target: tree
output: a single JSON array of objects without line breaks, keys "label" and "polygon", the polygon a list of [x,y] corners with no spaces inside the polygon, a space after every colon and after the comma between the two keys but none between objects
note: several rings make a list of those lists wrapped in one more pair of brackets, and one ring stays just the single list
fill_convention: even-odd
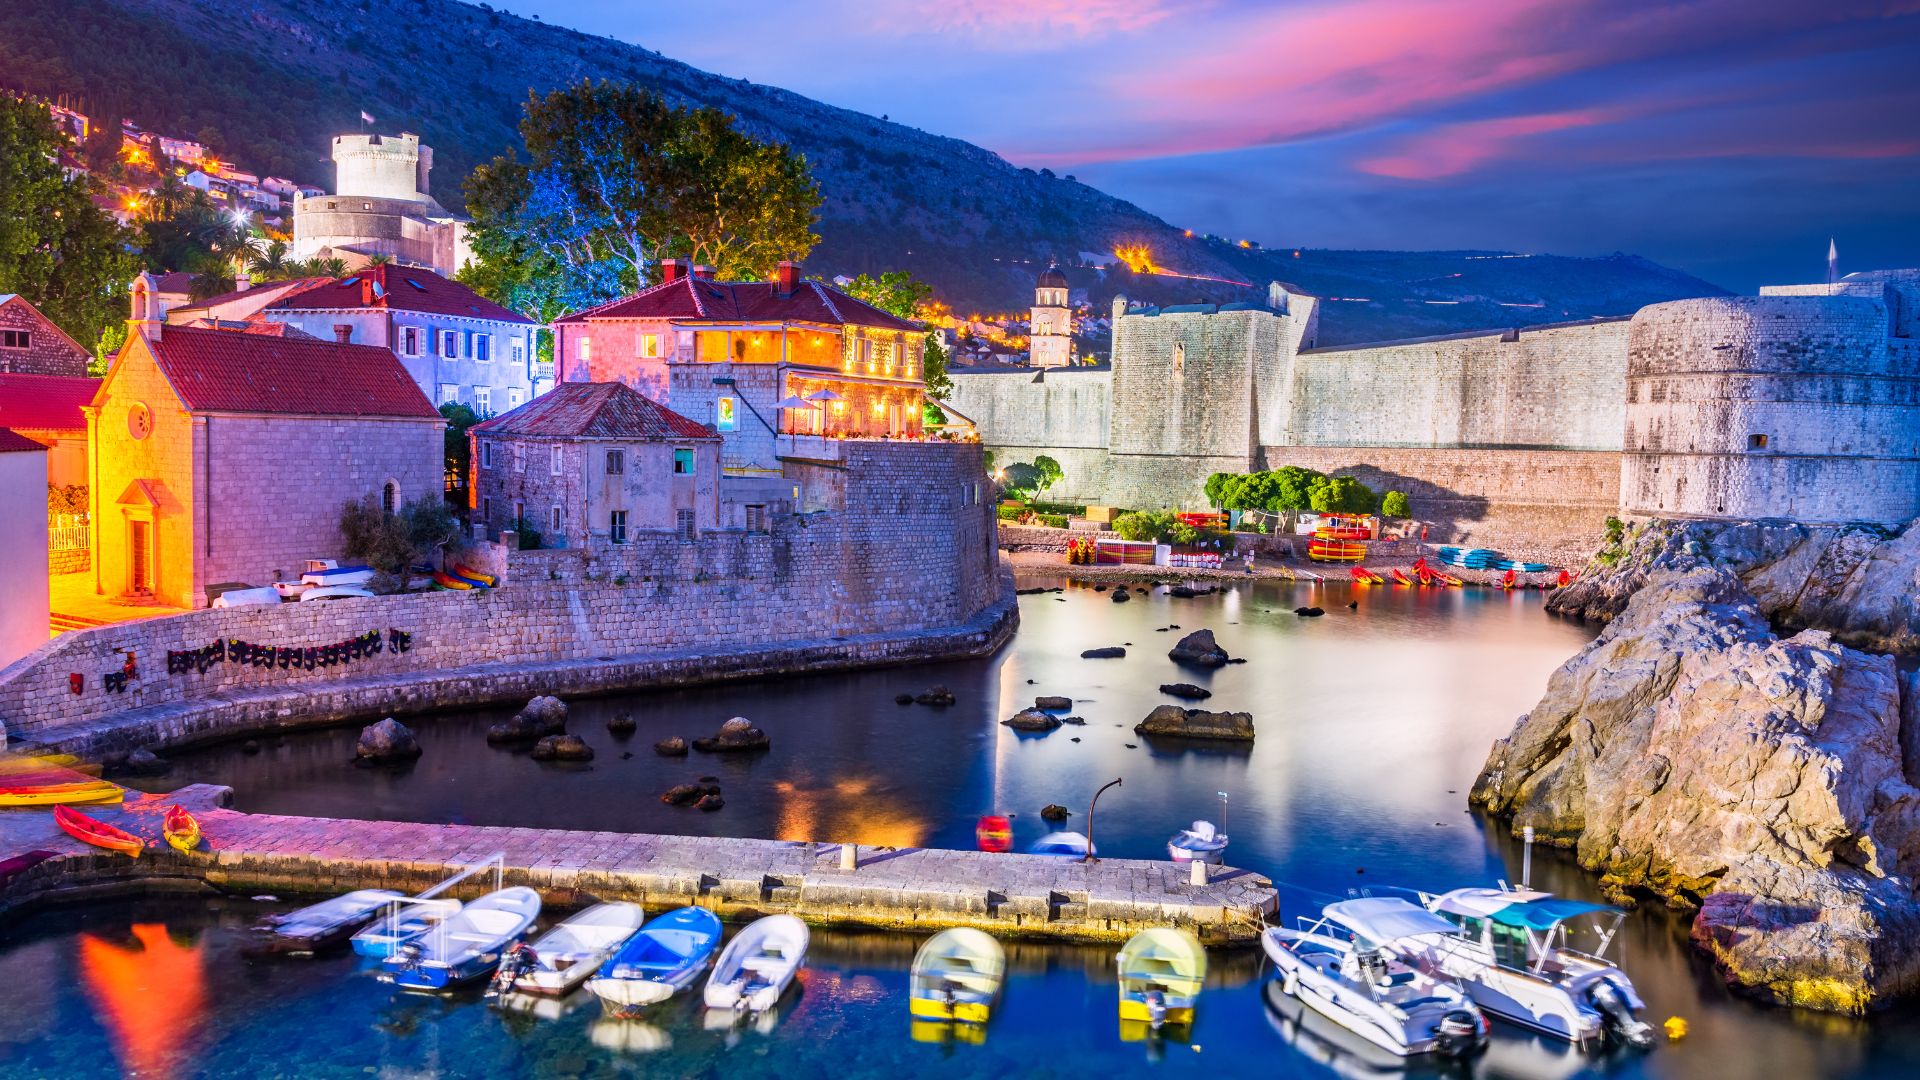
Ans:
[{"label": "tree", "polygon": [[475,170],[465,185],[475,260],[459,277],[498,303],[550,320],[655,282],[659,260],[677,256],[712,265],[722,278],[767,278],[780,260],[802,258],[819,240],[810,228],[821,197],[803,158],[782,144],[761,141],[735,129],[732,118],[714,108],[676,108],[650,92],[631,85],[582,82],[527,101],[520,128],[529,160],[506,154]]},{"label": "tree", "polygon": [[922,368],[925,391],[929,398],[944,400],[951,396],[955,388],[949,374],[949,358],[936,335],[929,334],[926,339],[922,362]]},{"label": "tree", "polygon": [[1240,479],[1240,474],[1217,472],[1209,475],[1204,485],[1204,491],[1208,504],[1213,507],[1235,509],[1240,507],[1227,507],[1225,491]]},{"label": "tree", "polygon": [[1041,485],[1042,472],[1031,463],[1013,463],[1005,467],[1002,484],[1006,491],[1022,501],[1030,500],[1035,492]]},{"label": "tree", "polygon": [[346,543],[345,555],[400,583],[403,591],[410,566],[431,559],[444,547],[458,542],[464,537],[457,518],[443,502],[436,499],[409,501],[396,513],[387,512],[373,495],[343,505],[340,524]]},{"label": "tree", "polygon": [[1382,497],[1380,513],[1385,517],[1402,519],[1411,517],[1410,501],[1406,493],[1399,491],[1389,491]]},{"label": "tree", "polygon": [[1139,542],[1170,542],[1177,527],[1181,524],[1172,511],[1149,511],[1120,514],[1113,522],[1113,529],[1124,540]]},{"label": "tree", "polygon": [[1273,493],[1265,509],[1275,512],[1299,511],[1311,508],[1311,492],[1314,484],[1324,478],[1323,474],[1311,469],[1297,466],[1284,466],[1270,473],[1274,477]]},{"label": "tree", "polygon": [[60,168],[59,155],[66,143],[44,106],[0,94],[0,293],[19,293],[78,342],[99,342],[104,328],[126,318],[124,292],[138,270],[138,262],[127,252],[127,232],[93,203],[96,183],[85,177],[69,180]]},{"label": "tree", "polygon": [[932,286],[916,281],[908,271],[888,271],[882,273],[877,279],[864,273],[847,284],[843,290],[849,295],[902,319],[915,319],[922,302],[933,294]]},{"label": "tree", "polygon": [[1035,493],[1045,491],[1064,477],[1064,471],[1056,460],[1046,455],[1038,455],[1033,462],[1033,466],[1038,474],[1038,485]]},{"label": "tree", "polygon": [[449,476],[464,478],[470,477],[471,457],[471,445],[468,434],[470,428],[484,419],[469,406],[459,402],[448,402],[440,405],[438,411],[448,422],[444,437],[444,466]]},{"label": "tree", "polygon": [[127,338],[127,323],[123,321],[109,324],[103,328],[99,339],[94,348],[94,358],[88,362],[87,375],[96,378],[104,377]]},{"label": "tree", "polygon": [[1321,476],[1312,486],[1310,493],[1310,508],[1317,513],[1369,513],[1375,509],[1376,498],[1371,489],[1350,476]]}]

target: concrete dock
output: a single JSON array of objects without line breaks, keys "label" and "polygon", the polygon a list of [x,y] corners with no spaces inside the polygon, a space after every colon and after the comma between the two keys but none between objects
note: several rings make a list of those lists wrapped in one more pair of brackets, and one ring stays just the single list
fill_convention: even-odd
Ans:
[{"label": "concrete dock", "polygon": [[[204,839],[200,849],[185,856],[164,847],[135,859],[86,846],[58,831],[48,811],[0,811],[0,860],[38,850],[52,856],[0,883],[0,909],[107,889],[211,887],[240,894],[330,895],[358,888],[425,889],[469,864],[503,852],[506,884],[536,887],[550,905],[568,907],[596,900],[629,900],[656,910],[696,903],[732,921],[785,912],[817,925],[927,931],[967,925],[1004,936],[1116,942],[1151,926],[1181,926],[1213,945],[1252,943],[1278,900],[1271,881],[1250,871],[1213,866],[1205,884],[1192,885],[1187,864],[1117,858],[1085,863],[1069,858],[914,848],[861,848],[849,870],[840,844],[253,815],[226,809],[229,789],[196,784],[165,796],[130,795],[124,806],[79,809],[156,842],[163,808],[177,801],[200,818]],[[491,887],[491,874],[468,881],[453,894],[468,899]]]}]

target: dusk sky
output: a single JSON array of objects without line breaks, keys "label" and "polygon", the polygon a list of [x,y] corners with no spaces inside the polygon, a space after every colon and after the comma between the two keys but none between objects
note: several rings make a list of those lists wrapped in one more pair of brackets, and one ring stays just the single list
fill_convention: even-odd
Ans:
[{"label": "dusk sky", "polygon": [[1696,0],[1678,3],[1593,0],[822,0],[801,4],[722,0],[684,5],[645,0],[510,0],[509,10],[642,45],[716,73],[761,82],[985,146],[1022,165],[1051,167],[1129,199],[1180,226],[1287,246],[1401,248],[1483,247],[1580,255],[1632,251],[1744,292],[1761,283],[1820,280],[1829,234],[1838,238],[1843,270],[1920,264],[1920,0]]}]

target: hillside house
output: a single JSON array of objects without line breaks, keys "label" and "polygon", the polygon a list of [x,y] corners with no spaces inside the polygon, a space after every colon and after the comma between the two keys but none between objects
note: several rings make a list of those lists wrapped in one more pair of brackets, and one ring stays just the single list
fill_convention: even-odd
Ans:
[{"label": "hillside house", "polygon": [[0,372],[83,377],[93,354],[71,338],[22,296],[0,293]]}]

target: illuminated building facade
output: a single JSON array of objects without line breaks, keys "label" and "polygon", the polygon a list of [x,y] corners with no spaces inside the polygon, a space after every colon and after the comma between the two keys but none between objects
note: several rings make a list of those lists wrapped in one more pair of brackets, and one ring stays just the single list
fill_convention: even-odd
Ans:
[{"label": "illuminated building facade", "polygon": [[1032,366],[1045,368],[1066,366],[1072,362],[1073,321],[1069,300],[1069,287],[1066,278],[1056,265],[1050,265],[1038,278],[1035,302],[1031,312],[1029,358]]}]

